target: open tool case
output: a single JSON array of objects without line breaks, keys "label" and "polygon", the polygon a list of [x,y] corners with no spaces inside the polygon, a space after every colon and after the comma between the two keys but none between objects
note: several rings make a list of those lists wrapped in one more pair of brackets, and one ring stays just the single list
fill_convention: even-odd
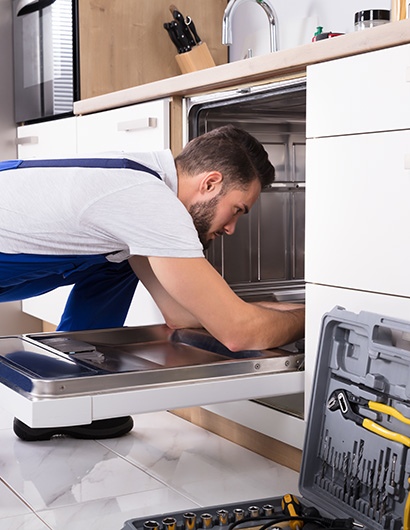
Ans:
[{"label": "open tool case", "polygon": [[[305,440],[300,478],[300,506],[311,507],[304,514],[318,514],[331,520],[353,518],[345,526],[304,521],[299,525],[293,521],[290,528],[364,528],[368,530],[409,530],[409,509],[406,505],[409,487],[410,465],[410,324],[367,312],[355,314],[337,307],[323,317],[312,398]],[[188,530],[217,527],[222,530],[243,516],[246,521],[237,528],[260,527],[266,523],[261,517],[270,517],[274,520],[282,515],[281,498],[271,498],[238,503],[234,505],[200,508],[194,513],[163,514],[141,519],[127,521],[123,530]]]},{"label": "open tool case", "polygon": [[304,497],[339,517],[348,514],[370,530],[408,530],[408,514],[404,516],[409,487],[410,461],[410,324],[362,311],[359,316],[336,307],[323,321],[312,399],[305,441],[300,483],[300,490]]}]

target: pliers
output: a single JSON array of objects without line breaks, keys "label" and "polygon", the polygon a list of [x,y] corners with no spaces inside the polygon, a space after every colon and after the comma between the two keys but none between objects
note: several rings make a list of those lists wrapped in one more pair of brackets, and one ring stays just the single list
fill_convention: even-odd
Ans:
[{"label": "pliers", "polygon": [[365,398],[357,396],[350,392],[343,389],[339,389],[332,392],[328,400],[327,406],[329,410],[333,411],[340,410],[344,418],[353,421],[358,425],[386,439],[400,443],[410,448],[410,438],[397,432],[387,429],[369,418],[359,414],[359,408],[367,409],[393,417],[406,425],[410,425],[410,418],[406,417],[395,408],[380,402],[369,400]]}]

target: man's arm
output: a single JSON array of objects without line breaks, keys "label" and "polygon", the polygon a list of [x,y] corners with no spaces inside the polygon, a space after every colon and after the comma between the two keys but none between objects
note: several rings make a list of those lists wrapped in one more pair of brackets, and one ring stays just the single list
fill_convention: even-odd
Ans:
[{"label": "man's arm", "polygon": [[161,310],[168,325],[172,327],[189,327],[201,325],[212,335],[233,351],[249,349],[263,349],[276,347],[304,337],[304,307],[297,307],[286,310],[279,310],[273,305],[269,307],[244,302],[231,289],[219,274],[205,258],[169,258],[149,257],[144,265],[144,258],[134,257],[130,259],[131,265],[151,294]]},{"label": "man's arm", "polygon": [[171,296],[163,287],[153,272],[151,266],[147,257],[141,256],[133,256],[128,260],[131,266],[138,277],[147,289],[160,309],[168,326],[174,329],[189,327],[202,327],[202,325],[197,318],[196,318]]}]

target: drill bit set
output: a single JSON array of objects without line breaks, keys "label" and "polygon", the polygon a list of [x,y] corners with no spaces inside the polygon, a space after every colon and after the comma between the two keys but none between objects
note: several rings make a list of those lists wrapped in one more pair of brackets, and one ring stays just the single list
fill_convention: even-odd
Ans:
[{"label": "drill bit set", "polygon": [[336,514],[348,514],[370,530],[410,530],[410,507],[408,498],[410,470],[410,377],[410,324],[363,312],[358,315],[336,308],[324,317],[312,399],[304,450],[311,457],[303,459],[300,483],[303,495],[321,505],[326,511]]}]

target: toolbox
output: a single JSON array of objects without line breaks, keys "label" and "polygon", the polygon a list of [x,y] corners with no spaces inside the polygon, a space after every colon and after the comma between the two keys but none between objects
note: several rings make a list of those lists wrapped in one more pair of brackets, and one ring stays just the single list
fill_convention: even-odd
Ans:
[{"label": "toolbox", "polygon": [[266,529],[285,528],[310,530],[325,528],[363,528],[367,530],[410,530],[409,484],[410,478],[410,323],[364,311],[357,314],[336,307],[323,316],[312,396],[304,445],[299,485],[300,498],[286,492],[282,498],[252,500],[235,504],[200,508],[196,511],[162,514],[126,521],[122,530],[190,530],[216,528],[223,530],[233,527]]}]

